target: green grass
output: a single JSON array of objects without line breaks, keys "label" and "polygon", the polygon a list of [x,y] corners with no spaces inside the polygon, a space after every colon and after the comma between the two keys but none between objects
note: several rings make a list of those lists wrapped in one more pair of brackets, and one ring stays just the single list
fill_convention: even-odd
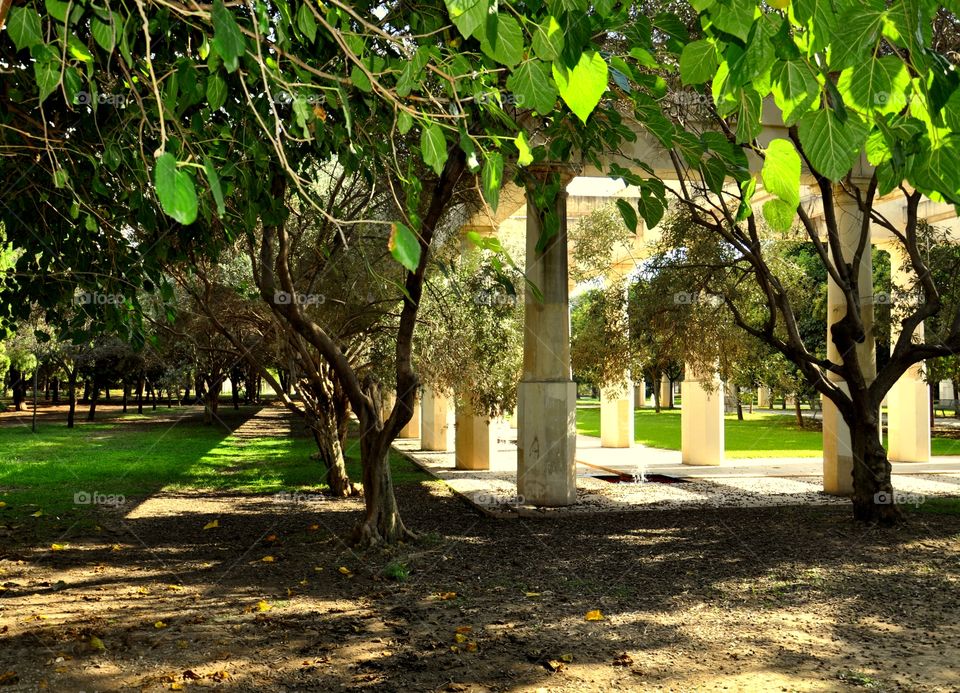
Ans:
[{"label": "green grass", "polygon": [[[744,458],[779,457],[807,457],[814,458],[822,456],[822,433],[816,429],[798,429],[794,417],[775,414],[744,412],[744,421],[739,421],[734,413],[725,417],[725,450],[731,457]],[[681,450],[680,410],[663,410],[659,415],[652,409],[635,410],[635,441],[647,446],[671,450]],[[577,414],[577,428],[579,434],[600,437],[600,405],[578,403]],[[960,455],[960,440],[934,437],[931,442],[932,455]]]},{"label": "green grass", "polygon": [[[322,464],[309,456],[317,450],[312,438],[302,434],[254,438],[231,434],[223,425],[205,426],[193,420],[176,423],[150,420],[152,416],[135,414],[104,422],[80,423],[72,431],[60,423],[45,423],[33,434],[28,426],[0,427],[0,500],[7,506],[0,510],[0,519],[25,516],[41,508],[45,514],[58,514],[87,507],[74,505],[74,493],[82,492],[140,498],[162,490],[203,490],[254,493],[324,489]],[[415,483],[427,479],[427,475],[395,452],[390,458],[395,484]],[[359,444],[351,438],[346,452],[348,472],[355,481],[360,479]],[[170,410],[158,410],[157,415],[170,414]]]}]

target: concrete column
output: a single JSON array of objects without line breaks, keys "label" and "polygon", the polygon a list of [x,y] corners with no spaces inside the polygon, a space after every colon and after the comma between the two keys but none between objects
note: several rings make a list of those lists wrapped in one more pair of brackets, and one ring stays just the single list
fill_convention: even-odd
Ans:
[{"label": "concrete column", "polygon": [[673,402],[672,385],[667,375],[663,373],[660,384],[660,403],[662,408],[670,408]]},{"label": "concrete column", "polygon": [[955,399],[955,394],[952,381],[948,380],[944,380],[939,382],[939,397],[941,401],[946,400],[951,401]]},{"label": "concrete column", "polygon": [[396,394],[391,388],[390,390],[382,392],[381,418],[385,421],[390,415],[396,402]]},{"label": "concrete column", "polygon": [[552,173],[561,175],[561,190],[556,199],[555,210],[559,224],[558,232],[538,248],[542,227],[541,215],[533,201],[533,189],[527,188],[526,247],[526,273],[528,282],[539,288],[541,296],[535,295],[528,284],[525,291],[524,362],[522,379],[518,387],[518,458],[517,481],[518,493],[532,505],[559,506],[573,504],[576,499],[575,463],[576,429],[576,386],[571,377],[567,238],[566,185],[572,177],[570,170],[542,167],[533,172],[536,180],[532,185],[542,184]]},{"label": "concrete column", "polygon": [[[823,433],[823,465],[824,491],[832,495],[848,496],[853,494],[853,458],[850,431],[836,406],[826,397],[822,397]],[[868,382],[876,377],[876,359],[873,326],[872,261],[869,244],[861,257],[858,278],[862,316],[866,332],[865,341],[856,346],[861,367]],[[843,261],[848,263],[852,262],[859,240],[861,224],[861,214],[855,205],[839,205],[836,211]],[[840,352],[832,338],[830,327],[846,315],[847,307],[845,297],[832,279],[828,279],[828,317],[827,334],[828,358],[835,363],[842,363]],[[850,392],[841,377],[831,372],[827,377],[846,392]]]},{"label": "concrete column", "polygon": [[601,388],[600,409],[601,448],[627,448],[632,447],[634,439],[634,421],[633,402],[628,393],[633,387],[629,380],[617,386],[609,386]]},{"label": "concrete column", "polygon": [[[924,379],[923,364],[916,364],[908,369],[889,391],[887,400],[888,444],[888,456],[891,461],[902,462],[927,462],[930,458],[930,389]],[[890,256],[894,311],[906,301],[912,278],[912,266],[905,251],[899,243],[891,243],[887,248]],[[899,318],[895,315],[891,322],[891,345],[896,343],[902,330]],[[924,327],[921,322],[912,335],[913,341],[923,341]]]},{"label": "concrete column", "polygon": [[634,408],[638,409],[647,407],[646,384],[645,380],[641,378],[639,381],[634,383]]},{"label": "concrete column", "polygon": [[767,387],[762,386],[757,389],[757,404],[758,408],[770,408],[771,404],[772,394],[771,389]]},{"label": "concrete column", "polygon": [[422,433],[421,438],[421,449],[429,451],[448,451],[454,448],[454,433],[455,429],[452,420],[452,409],[450,401],[447,397],[430,387],[424,387],[421,408]]},{"label": "concrete column", "polygon": [[405,439],[419,438],[421,434],[421,405],[419,395],[414,398],[412,417],[408,423],[403,427],[398,435],[398,438]]},{"label": "concrete column", "polygon": [[470,405],[458,400],[456,410],[456,423],[455,446],[456,469],[467,470],[489,470],[492,457],[496,454],[497,446],[496,424],[487,417],[475,414]]},{"label": "concrete column", "polygon": [[707,465],[718,466],[722,463],[724,456],[724,389],[717,373],[701,374],[695,372],[688,365],[681,387],[682,394],[681,411],[681,433],[682,463],[689,465]]}]

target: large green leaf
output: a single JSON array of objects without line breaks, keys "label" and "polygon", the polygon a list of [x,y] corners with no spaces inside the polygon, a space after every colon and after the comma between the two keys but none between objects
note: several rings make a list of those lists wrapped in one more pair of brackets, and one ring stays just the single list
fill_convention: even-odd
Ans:
[{"label": "large green leaf", "polygon": [[400,222],[392,224],[391,234],[388,243],[388,248],[392,256],[404,267],[411,272],[415,272],[421,259],[421,250],[418,238],[407,226]]},{"label": "large green leaf", "polygon": [[301,33],[312,43],[315,41],[317,32],[317,25],[315,17],[308,2],[304,2],[298,11],[296,17],[297,26]]},{"label": "large green leaf", "polygon": [[772,92],[775,103],[783,111],[784,121],[787,126],[792,126],[813,106],[820,96],[821,88],[814,74],[806,62],[802,60],[792,60],[776,62],[771,70]]},{"label": "large green leaf", "polygon": [[828,60],[831,70],[838,71],[850,67],[856,68],[864,62],[868,55],[868,48],[872,56],[872,49],[879,39],[886,15],[885,11],[876,9],[864,3],[857,2],[852,4],[839,18],[832,38]]},{"label": "large green leaf", "polygon": [[502,13],[496,16],[496,21],[491,23],[495,27],[495,31],[486,30],[480,40],[481,50],[492,59],[500,63],[511,67],[519,63],[523,57],[523,35],[520,27],[516,19],[509,15]]},{"label": "large green leaf", "polygon": [[688,85],[699,85],[711,79],[717,71],[718,61],[716,47],[713,41],[705,39],[688,43],[684,48],[680,58],[680,71],[683,82]]},{"label": "large green leaf", "polygon": [[61,64],[59,60],[45,52],[36,57],[34,64],[34,74],[39,93],[41,103],[57,88],[60,83],[61,71]]},{"label": "large green leaf", "polygon": [[545,21],[535,27],[532,42],[533,51],[540,59],[548,62],[556,59],[564,49],[564,36],[562,28],[553,16],[549,16]]},{"label": "large green leaf", "polygon": [[481,176],[483,185],[482,190],[485,199],[495,213],[498,207],[500,190],[503,183],[503,177],[504,163],[502,155],[497,152],[489,152],[485,155]]},{"label": "large green leaf", "polygon": [[489,7],[489,0],[445,0],[449,16],[465,39],[471,37],[480,28],[487,19]]},{"label": "large green leaf", "polygon": [[217,207],[218,216],[222,218],[225,212],[225,203],[220,180],[211,160],[205,157],[204,160],[204,172]]},{"label": "large green leaf", "polygon": [[232,72],[236,70],[239,64],[239,58],[244,55],[246,48],[246,41],[231,11],[226,8],[221,0],[215,0],[211,15],[214,28],[214,38],[212,43],[213,47],[223,60],[228,72]]},{"label": "large green leaf", "polygon": [[177,161],[171,153],[165,153],[156,159],[154,170],[154,183],[161,206],[165,213],[181,224],[186,225],[192,224],[196,220],[198,209],[198,202],[193,180],[189,174],[177,169]]},{"label": "large green leaf", "polygon": [[908,103],[906,90],[910,82],[910,75],[904,63],[895,54],[880,58],[870,56],[864,64],[843,71],[838,80],[837,87],[846,104],[862,111],[878,111],[882,113],[896,113],[902,111]]},{"label": "large green leaf", "polygon": [[631,232],[636,233],[638,224],[638,217],[637,212],[630,203],[630,202],[622,198],[618,198],[616,201],[616,205],[624,222]]},{"label": "large green leaf", "polygon": [[850,171],[866,140],[867,128],[854,114],[848,113],[847,121],[841,121],[833,110],[825,109],[808,113],[800,120],[798,128],[800,140],[806,155],[814,169],[819,173],[832,181],[838,181]]},{"label": "large green leaf", "polygon": [[766,149],[764,162],[761,173],[764,187],[768,192],[777,196],[782,201],[783,205],[764,205],[764,214],[769,224],[774,228],[781,231],[788,231],[792,225],[793,218],[800,201],[801,160],[792,142],[784,139],[773,139]]},{"label": "large green leaf", "polygon": [[757,7],[755,0],[722,0],[710,8],[709,13],[714,25],[720,30],[746,41],[751,29]]},{"label": "large green leaf", "polygon": [[751,88],[744,88],[739,90],[737,108],[736,107],[737,121],[735,134],[737,143],[751,142],[762,132],[762,99],[757,91]]},{"label": "large green leaf", "polygon": [[206,98],[212,111],[216,111],[225,103],[227,94],[227,88],[225,80],[218,74],[214,72],[208,76],[206,87]]},{"label": "large green leaf", "polygon": [[425,163],[434,170],[438,176],[442,173],[448,155],[446,141],[442,128],[438,125],[433,123],[428,123],[423,128],[420,141],[421,150],[421,154]]},{"label": "large green leaf", "polygon": [[33,9],[28,7],[11,7],[6,23],[7,31],[18,51],[43,43],[40,15]]},{"label": "large green leaf", "polygon": [[520,64],[507,79],[506,86],[514,94],[516,103],[518,107],[535,111],[543,115],[551,113],[555,106],[558,94],[556,86],[551,78],[549,65],[541,61],[533,59]]},{"label": "large green leaf", "polygon": [[608,66],[599,53],[592,51],[582,53],[576,66],[571,70],[554,61],[552,71],[562,99],[580,120],[585,123],[590,114],[596,107],[607,88]]}]

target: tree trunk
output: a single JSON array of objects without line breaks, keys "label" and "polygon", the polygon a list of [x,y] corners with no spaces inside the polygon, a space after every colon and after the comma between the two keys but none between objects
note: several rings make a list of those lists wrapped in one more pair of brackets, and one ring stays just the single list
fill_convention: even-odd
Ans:
[{"label": "tree trunk", "polygon": [[124,383],[123,387],[122,396],[122,412],[125,414],[128,410],[128,402],[129,398],[130,388],[128,384]]},{"label": "tree trunk", "polygon": [[207,387],[204,398],[204,415],[203,420],[205,425],[212,425],[214,418],[218,413],[220,389],[217,382],[211,381]]},{"label": "tree trunk", "polygon": [[854,421],[846,421],[850,429],[854,463],[853,470],[853,479],[854,491],[853,500],[854,518],[860,521],[888,525],[896,524],[902,518],[902,514],[896,504],[891,479],[891,467],[885,450],[882,445],[878,414],[863,410],[854,415]]},{"label": "tree trunk", "polygon": [[958,402],[957,398],[960,393],[960,389],[958,389],[958,385],[960,385],[960,381],[955,380],[951,380],[953,388],[954,397],[953,401],[954,417],[956,418],[960,418],[960,408],[957,403]]},{"label": "tree trunk", "polygon": [[360,443],[365,509],[363,518],[354,529],[352,539],[354,544],[362,547],[385,543],[394,544],[400,541],[415,539],[415,535],[406,529],[400,516],[394,492],[389,462],[390,444],[384,441],[379,425],[375,428],[369,424],[368,418],[371,414],[363,413],[361,421],[362,432]]},{"label": "tree trunk", "polygon": [[53,378],[52,389],[52,402],[55,406],[60,403],[60,378]]},{"label": "tree trunk", "polygon": [[659,379],[655,379],[654,383],[658,383],[653,388],[653,395],[655,407],[655,413],[661,413],[661,403],[660,394]]},{"label": "tree trunk", "polygon": [[143,402],[144,380],[142,375],[137,379],[136,390],[136,394],[137,408],[138,414],[143,414]]},{"label": "tree trunk", "polygon": [[741,421],[744,419],[742,401],[741,397],[740,388],[736,386],[734,386],[733,390],[737,413],[737,418]]},{"label": "tree trunk", "polygon": [[99,383],[98,383],[95,375],[92,383],[91,384],[91,388],[87,418],[88,421],[94,421],[99,395]]},{"label": "tree trunk", "polygon": [[14,410],[21,411],[23,407],[23,403],[26,397],[26,393],[25,380],[22,372],[18,369],[11,367],[9,371],[10,380],[13,397]]},{"label": "tree trunk", "polygon": [[76,384],[76,375],[71,373],[68,377],[68,407],[67,428],[74,428],[77,399]]},{"label": "tree trunk", "polygon": [[357,491],[352,483],[346,470],[344,457],[337,430],[335,417],[321,413],[320,418],[310,427],[318,448],[318,455],[326,471],[326,476],[325,480],[330,490],[330,494],[337,497],[346,497],[356,495]]},{"label": "tree trunk", "polygon": [[804,421],[801,408],[801,399],[799,395],[795,395],[794,399],[795,403],[795,413],[797,424],[800,429],[804,428]]}]

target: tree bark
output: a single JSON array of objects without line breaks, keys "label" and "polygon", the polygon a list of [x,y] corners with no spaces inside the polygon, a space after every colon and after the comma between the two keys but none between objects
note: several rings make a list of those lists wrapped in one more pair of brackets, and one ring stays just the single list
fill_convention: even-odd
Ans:
[{"label": "tree bark", "polygon": [[891,479],[891,467],[881,440],[879,413],[874,413],[863,407],[859,407],[852,421],[846,421],[850,429],[854,463],[853,472],[854,491],[853,500],[854,518],[860,521],[894,526],[903,517],[896,504]]},{"label": "tree bark", "polygon": [[797,424],[800,429],[804,428],[804,422],[801,407],[801,399],[798,393],[794,396],[795,406],[795,413]]},{"label": "tree bark", "polygon": [[23,372],[16,368],[11,367],[9,371],[11,387],[13,395],[13,402],[15,411],[21,411],[23,408],[23,403],[26,398],[26,387]]},{"label": "tree bark", "polygon": [[91,384],[91,388],[87,418],[88,421],[94,421],[99,397],[99,384],[96,371]]},{"label": "tree bark", "polygon": [[348,497],[356,494],[356,490],[349,477],[346,469],[343,451],[338,434],[336,420],[332,413],[318,412],[318,420],[310,427],[318,448],[318,455],[326,471],[326,482],[330,490],[330,494],[337,497]]},{"label": "tree bark", "polygon": [[67,428],[73,428],[75,423],[75,417],[77,401],[77,391],[76,372],[75,371],[68,374],[68,405]]}]

